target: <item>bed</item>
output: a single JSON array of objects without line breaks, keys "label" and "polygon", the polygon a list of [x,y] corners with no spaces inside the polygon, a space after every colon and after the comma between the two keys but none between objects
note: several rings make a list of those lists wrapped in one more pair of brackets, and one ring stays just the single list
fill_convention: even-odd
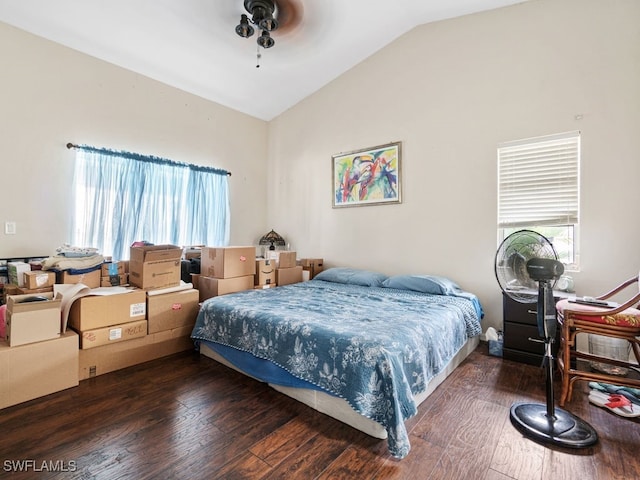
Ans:
[{"label": "bed", "polygon": [[476,296],[461,289],[447,278],[425,275],[401,275],[390,277],[374,272],[345,268],[334,268],[323,271],[311,281],[276,288],[252,290],[212,298],[204,302],[191,335],[201,353],[270,385],[277,390],[371,435],[387,439],[390,454],[403,459],[411,449],[404,421],[416,414],[418,405],[442,382],[477,345],[481,328],[482,308]]}]

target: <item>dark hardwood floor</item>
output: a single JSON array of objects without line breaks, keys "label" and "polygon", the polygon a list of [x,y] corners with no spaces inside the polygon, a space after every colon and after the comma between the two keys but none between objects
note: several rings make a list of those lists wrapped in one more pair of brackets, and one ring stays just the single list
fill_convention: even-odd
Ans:
[{"label": "dark hardwood floor", "polygon": [[567,409],[593,424],[601,439],[596,446],[579,452],[545,447],[522,437],[509,422],[509,406],[515,401],[544,402],[544,373],[541,369],[489,356],[483,343],[420,407],[418,415],[407,422],[411,435],[412,451],[401,462],[388,455],[385,440],[377,440],[319,413],[209,359],[189,351],[88,380],[74,388],[0,411],[0,477],[15,479],[47,478],[108,479],[226,479],[237,478],[270,479],[280,478],[323,479],[445,479],[525,480],[534,479],[640,479],[640,420],[626,419],[587,403],[588,386],[580,382]]}]

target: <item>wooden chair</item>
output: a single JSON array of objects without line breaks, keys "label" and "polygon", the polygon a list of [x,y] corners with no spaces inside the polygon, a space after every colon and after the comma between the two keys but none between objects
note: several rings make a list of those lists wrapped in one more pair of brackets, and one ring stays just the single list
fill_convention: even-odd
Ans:
[{"label": "wooden chair", "polygon": [[[634,308],[640,301],[640,292],[636,291],[634,296],[616,308],[609,308],[573,303],[566,299],[560,300],[556,305],[560,330],[560,344],[557,361],[562,378],[562,390],[559,404],[562,408],[566,402],[571,400],[574,382],[578,380],[601,382],[610,384],[640,388],[640,379],[629,376],[614,375],[582,369],[576,363],[577,358],[626,368],[639,365],[623,360],[616,360],[576,350],[576,339],[579,334],[593,334],[629,341],[636,359],[640,364],[640,310]],[[606,294],[595,298],[599,300],[606,300],[630,286],[639,282],[637,276],[626,281]]]}]

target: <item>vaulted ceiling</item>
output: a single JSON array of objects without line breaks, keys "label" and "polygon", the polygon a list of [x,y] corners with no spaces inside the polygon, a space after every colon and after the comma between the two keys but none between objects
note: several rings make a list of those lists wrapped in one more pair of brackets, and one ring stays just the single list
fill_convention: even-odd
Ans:
[{"label": "vaulted ceiling", "polygon": [[[261,119],[272,119],[414,27],[422,24],[519,3],[524,0],[287,0],[299,13],[299,22],[273,32],[275,47],[259,50],[256,42],[257,34],[250,38],[241,38],[234,32],[242,13],[246,13],[242,0],[6,0],[0,0],[0,21],[167,84]],[[261,53],[260,68],[256,68],[257,52]]]}]

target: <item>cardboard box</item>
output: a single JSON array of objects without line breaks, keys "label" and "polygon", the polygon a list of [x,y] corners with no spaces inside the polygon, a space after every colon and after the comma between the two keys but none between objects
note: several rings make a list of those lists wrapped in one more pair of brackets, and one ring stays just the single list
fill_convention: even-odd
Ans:
[{"label": "cardboard box", "polygon": [[209,277],[222,278],[230,278],[246,276],[255,274],[255,247],[206,247],[202,249],[201,264],[201,275]]},{"label": "cardboard box", "polygon": [[101,269],[101,277],[107,277],[111,275],[124,275],[126,271],[125,268],[125,262],[121,261],[119,262],[106,262],[102,264]]},{"label": "cardboard box", "polygon": [[278,262],[278,268],[291,268],[296,266],[296,252],[292,251],[279,251]]},{"label": "cardboard box", "polygon": [[311,267],[322,268],[323,266],[323,259],[321,258],[303,258],[301,259],[300,260],[300,265],[304,267]]},{"label": "cardboard box", "polygon": [[53,291],[53,286],[49,286],[51,287],[47,287],[35,289],[31,289],[19,287],[17,287],[15,293],[13,294],[20,295],[27,295],[25,294],[33,295],[37,295],[43,293],[52,293]]},{"label": "cardboard box", "polygon": [[39,289],[48,287],[52,287],[56,279],[55,272],[39,270],[34,270],[36,271],[23,272],[24,280],[24,287],[28,289]]},{"label": "cardboard box", "polygon": [[8,344],[13,347],[20,345],[58,338],[61,330],[61,301],[59,297],[54,299],[53,293],[44,293],[36,296],[48,298],[46,301],[24,302],[35,295],[13,295],[8,297],[6,316],[6,336]]},{"label": "cardboard box", "polygon": [[25,287],[24,278],[24,273],[30,271],[31,267],[28,263],[24,262],[16,261],[12,261],[7,263],[7,269],[9,281],[12,284],[14,284],[20,287]]},{"label": "cardboard box", "polygon": [[85,285],[90,288],[98,288],[100,285],[100,277],[101,273],[100,269],[97,269],[87,273],[77,274],[72,274],[67,271],[63,271],[58,273],[57,277],[57,283],[66,284],[74,284],[81,283]]},{"label": "cardboard box", "polygon": [[80,349],[86,349],[93,348],[113,343],[129,340],[147,335],[147,320],[141,320],[90,330],[82,331],[80,338]]},{"label": "cardboard box", "polygon": [[95,295],[82,297],[74,301],[69,312],[68,326],[80,332],[140,320],[146,320],[146,293],[142,290],[134,289],[127,293],[120,293],[112,295]]},{"label": "cardboard box", "polygon": [[129,275],[129,282],[133,285],[143,289],[154,289],[165,288],[179,285],[181,277],[181,264],[182,248],[172,245],[154,245],[150,246],[130,247]]},{"label": "cardboard box", "polygon": [[123,286],[128,284],[128,274],[125,273],[121,275],[105,276],[101,277],[100,286],[103,287],[119,286]]},{"label": "cardboard box", "polygon": [[276,283],[276,262],[272,260],[264,259],[260,260],[256,260],[256,271],[254,279],[254,285],[267,285]]},{"label": "cardboard box", "polygon": [[212,297],[241,291],[253,289],[254,283],[254,275],[250,275],[225,279],[203,276],[201,275],[199,279],[199,299],[201,302]]},{"label": "cardboard box", "polygon": [[277,268],[277,282],[278,286],[282,286],[290,284],[302,282],[303,278],[302,272],[304,268],[301,266],[297,266],[290,268]]},{"label": "cardboard box", "polygon": [[20,294],[19,290],[21,288],[14,284],[4,284],[3,291],[3,304],[7,303],[8,296],[13,295],[18,295]]},{"label": "cardboard box", "polygon": [[76,372],[76,376],[83,380],[176,353],[194,349],[194,343],[190,336],[193,327],[181,327],[175,329],[163,331],[130,340],[79,351],[79,362]]},{"label": "cardboard box", "polygon": [[2,393],[0,397],[0,409],[79,385],[78,367],[79,363],[78,336],[75,332],[70,330],[55,339],[11,347],[0,341],[0,388]]},{"label": "cardboard box", "polygon": [[156,295],[147,295],[147,302],[148,332],[150,334],[165,330],[169,330],[184,326],[189,326],[193,328],[199,309],[199,291],[194,289],[190,289],[181,291]]}]

